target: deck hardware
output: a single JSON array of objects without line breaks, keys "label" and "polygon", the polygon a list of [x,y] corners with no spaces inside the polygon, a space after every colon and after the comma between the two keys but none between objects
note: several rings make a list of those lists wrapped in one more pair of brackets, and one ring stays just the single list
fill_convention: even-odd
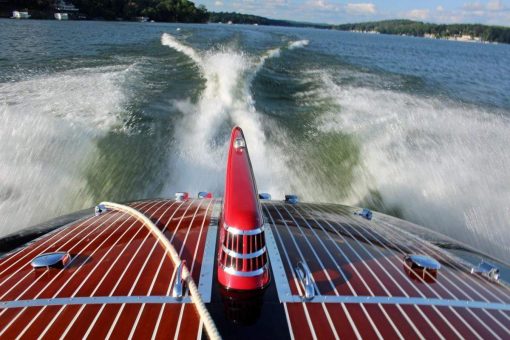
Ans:
[{"label": "deck hardware", "polygon": [[436,260],[428,256],[424,255],[419,255],[413,254],[411,255],[406,255],[404,258],[405,263],[404,268],[405,270],[411,278],[416,279],[418,278],[427,282],[435,282],[437,275],[438,270],[441,268],[441,264]]},{"label": "deck hardware", "polygon": [[188,192],[176,192],[175,195],[175,200],[181,202],[186,200],[190,197],[189,196]]},{"label": "deck hardware", "polygon": [[238,151],[239,151],[246,148],[246,143],[244,139],[245,138],[239,137],[235,139],[234,144],[234,148]]},{"label": "deck hardware", "polygon": [[372,211],[370,209],[364,208],[360,211],[356,212],[353,213],[356,215],[358,215],[368,220],[371,220],[372,218]]},{"label": "deck hardware", "polygon": [[312,280],[312,275],[309,268],[308,267],[305,262],[299,261],[295,269],[297,275],[303,287],[304,291],[304,299],[306,300],[310,300],[314,298],[315,294],[315,292]]},{"label": "deck hardware", "polygon": [[289,194],[290,195],[285,195],[285,202],[292,204],[296,204],[300,201],[299,200],[297,195]]},{"label": "deck hardware", "polygon": [[269,193],[259,193],[259,199],[262,200],[271,200],[272,197],[271,196]]},{"label": "deck hardware", "polygon": [[174,282],[172,290],[172,297],[177,298],[182,298],[183,294],[183,288],[184,282],[182,276],[182,272],[184,264],[185,266],[185,261],[182,261],[175,270],[174,281]]},{"label": "deck hardware", "polygon": [[213,194],[210,192],[199,192],[198,194],[198,198],[202,199],[207,198],[213,198]]},{"label": "deck hardware", "polygon": [[70,261],[71,257],[70,253],[64,252],[54,252],[52,253],[46,253],[39,255],[32,260],[31,264],[34,269],[47,268],[47,269],[52,268],[57,268],[61,269],[65,267],[66,264]]},{"label": "deck hardware", "polygon": [[95,210],[95,216],[99,216],[99,215],[107,210],[105,206],[102,204],[100,204],[96,206],[94,210]]},{"label": "deck hardware", "polygon": [[478,266],[471,269],[471,273],[474,274],[479,274],[483,276],[492,281],[497,281],[499,280],[500,272],[499,268],[492,264],[484,261],[483,259]]}]

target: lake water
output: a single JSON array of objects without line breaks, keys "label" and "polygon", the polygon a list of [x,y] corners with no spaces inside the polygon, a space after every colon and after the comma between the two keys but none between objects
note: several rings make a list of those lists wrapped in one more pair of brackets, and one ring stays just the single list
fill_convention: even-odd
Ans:
[{"label": "lake water", "polygon": [[332,202],[369,207],[424,225],[510,262],[510,46],[478,44],[320,30],[253,26],[0,20],[0,236],[68,212],[96,205],[101,200],[123,201],[152,197],[172,197],[175,191],[222,193],[227,143],[232,125],[239,125],[245,130],[259,190],[280,200],[286,192],[298,194],[302,201]]}]

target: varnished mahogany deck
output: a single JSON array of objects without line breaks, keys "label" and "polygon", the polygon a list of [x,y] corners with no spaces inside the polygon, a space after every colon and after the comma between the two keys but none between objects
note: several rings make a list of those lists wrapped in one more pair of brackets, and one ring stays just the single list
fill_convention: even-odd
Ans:
[{"label": "varnished mahogany deck", "polygon": [[[0,337],[13,338],[19,336],[33,339],[38,336],[80,338],[127,337],[131,336],[167,338],[183,330],[197,337],[200,325],[191,305],[168,303],[164,304],[136,303],[123,304],[112,300],[107,303],[100,303],[103,297],[119,297],[121,303],[124,296],[169,296],[174,266],[157,241],[139,221],[123,213],[109,211],[97,217],[90,217],[41,239],[18,252],[0,261],[0,301],[47,299],[64,301],[62,305],[37,307],[7,308],[0,311]],[[186,260],[195,281],[199,282],[205,238],[214,204],[214,200],[191,200],[180,202],[159,200],[142,202],[130,205],[146,214],[159,227],[175,246],[182,259]],[[72,256],[72,260],[64,270],[53,269],[39,273],[30,266],[30,262],[36,255],[57,250],[68,251]],[[88,304],[74,305],[75,301],[64,299],[73,298],[97,297],[99,301]]]},{"label": "varnished mahogany deck", "polygon": [[[491,308],[510,304],[510,293],[508,287],[489,282],[485,279],[471,274],[470,269],[445,251],[406,232],[396,225],[403,223],[391,218],[382,219],[378,213],[371,222],[354,214],[355,210],[344,207],[331,205],[293,205],[278,203],[268,203],[263,206],[278,247],[292,296],[301,296],[302,289],[296,278],[293,269],[299,261],[305,261],[311,270],[318,296],[313,299],[323,303],[307,303],[286,302],[286,308],[294,335],[306,338],[360,337],[365,338],[508,338],[510,334],[510,316],[508,309],[500,310]],[[404,270],[404,255],[413,253],[428,255],[438,260],[442,265],[436,281],[431,283],[410,278]],[[468,302],[483,300],[488,308],[468,308]],[[379,303],[363,302],[365,297],[389,297]],[[446,306],[465,303],[467,308]],[[440,300],[445,306],[432,305],[435,300]],[[406,298],[396,301],[395,297]],[[339,304],[337,297],[342,297]]]},{"label": "varnished mahogany deck", "polygon": [[[399,338],[414,339],[485,338],[510,339],[510,292],[508,287],[469,273],[470,268],[450,253],[410,233],[405,222],[376,213],[371,222],[353,214],[353,209],[337,205],[291,204],[269,201],[262,202],[266,231],[274,240],[274,248],[269,251],[273,279],[270,286],[252,301],[238,302],[236,297],[220,292],[214,277],[202,271],[216,271],[215,242],[207,265],[203,266],[205,246],[209,228],[216,233],[221,200],[191,199],[184,202],[161,200],[136,202],[129,205],[148,216],[166,235],[186,262],[194,279],[203,290],[207,305],[223,337],[264,338]],[[97,216],[91,216],[54,231],[0,259],[0,338],[187,338],[203,337],[202,326],[194,307],[186,298],[181,303],[170,296],[175,268],[157,241],[139,221],[123,213],[109,211]],[[405,271],[403,257],[407,254],[423,254],[436,258],[442,265],[436,281],[431,283],[410,278]],[[54,251],[68,251],[73,259],[65,269],[35,271],[29,263],[36,255]],[[306,262],[312,273],[317,296],[307,303],[301,298],[302,288],[293,270],[299,261]],[[248,313],[249,323],[237,317]],[[285,297],[280,293],[286,289],[290,292]]]}]

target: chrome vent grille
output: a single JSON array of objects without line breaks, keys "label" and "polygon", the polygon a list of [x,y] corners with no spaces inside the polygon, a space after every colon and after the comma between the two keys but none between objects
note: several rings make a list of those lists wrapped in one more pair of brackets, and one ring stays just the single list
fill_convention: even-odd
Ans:
[{"label": "chrome vent grille", "polygon": [[267,254],[265,244],[265,238],[263,228],[260,228],[254,231],[251,229],[249,233],[239,229],[227,227],[224,234],[224,238],[222,244],[222,250],[220,254],[220,263],[226,268],[230,268],[237,271],[246,272],[250,272],[258,270],[264,267],[267,263]]}]

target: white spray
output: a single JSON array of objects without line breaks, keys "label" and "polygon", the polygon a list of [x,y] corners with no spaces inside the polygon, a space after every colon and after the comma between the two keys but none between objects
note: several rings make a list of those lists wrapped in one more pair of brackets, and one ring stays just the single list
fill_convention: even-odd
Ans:
[{"label": "white spray", "polygon": [[41,76],[29,80],[0,84],[0,122],[0,184],[0,236],[28,226],[94,204],[86,189],[87,184],[83,173],[95,152],[94,141],[115,125],[121,104],[125,99],[120,84],[131,68],[121,67],[105,67],[96,69],[79,69],[58,74]]},{"label": "white spray", "polygon": [[[228,49],[222,49],[201,54],[168,34],[162,34],[161,43],[188,56],[198,65],[206,82],[206,87],[197,103],[181,102],[174,103],[186,116],[177,128],[176,136],[177,144],[175,148],[179,153],[172,158],[170,166],[175,177],[166,188],[167,194],[186,188],[193,192],[208,190],[221,194],[223,189],[224,173],[229,128],[235,125],[242,126],[246,136],[259,189],[282,197],[288,185],[278,179],[285,178],[283,172],[285,168],[278,145],[268,145],[260,115],[256,111],[250,91],[251,82],[268,59],[280,57],[281,48],[272,49],[259,58],[252,58],[241,52]],[[301,43],[301,47],[307,44]]]},{"label": "white spray", "polygon": [[[324,115],[317,123],[323,131],[336,131],[355,135],[362,141],[363,167],[348,203],[355,204],[369,195],[369,189],[375,189],[381,194],[386,205],[401,209],[405,217],[455,238],[483,249],[493,249],[492,253],[504,259],[510,257],[510,207],[510,182],[508,172],[510,168],[510,133],[510,120],[497,112],[488,112],[478,107],[447,101],[443,99],[422,97],[393,91],[336,85],[330,74],[321,73],[321,82],[325,84],[324,88],[314,95],[334,97],[341,110]],[[495,249],[494,244],[501,248]]]}]

